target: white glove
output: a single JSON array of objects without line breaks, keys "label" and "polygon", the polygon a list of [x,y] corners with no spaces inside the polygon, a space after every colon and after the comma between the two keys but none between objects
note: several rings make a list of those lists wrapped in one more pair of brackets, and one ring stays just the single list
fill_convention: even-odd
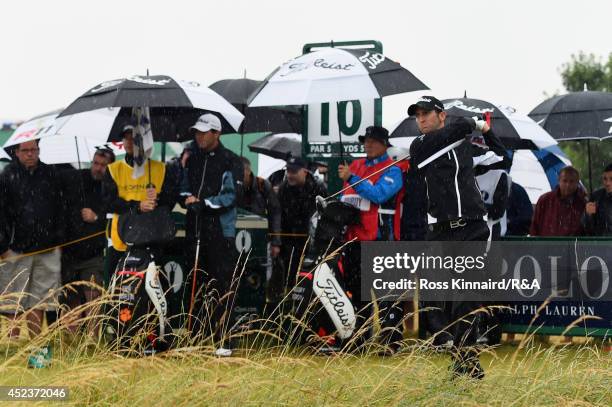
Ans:
[{"label": "white glove", "polygon": [[206,206],[207,206],[212,209],[217,209],[221,208],[221,205],[217,205],[213,204],[210,200],[206,199],[204,201]]},{"label": "white glove", "polygon": [[471,118],[474,120],[475,124],[475,128],[481,133],[487,121],[481,120],[477,117],[475,116]]}]

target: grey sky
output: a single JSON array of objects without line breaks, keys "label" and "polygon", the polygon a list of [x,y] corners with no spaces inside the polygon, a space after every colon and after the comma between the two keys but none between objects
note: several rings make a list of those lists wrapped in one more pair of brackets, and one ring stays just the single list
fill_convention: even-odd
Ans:
[{"label": "grey sky", "polygon": [[[301,53],[301,46],[307,42],[376,39],[382,42],[387,56],[399,62],[427,84],[438,98],[459,97],[467,89],[468,96],[511,105],[525,113],[544,99],[543,92],[562,91],[558,69],[572,54],[582,50],[605,56],[612,50],[611,1],[417,1],[360,1],[311,0],[302,2],[283,0],[198,1],[20,1],[0,2],[0,34],[2,56],[0,82],[0,119],[22,119],[66,105],[85,91],[101,81],[144,73],[149,67],[151,74],[168,74],[183,79],[195,80],[207,85],[219,79],[241,77],[245,68],[250,78],[263,79],[279,64]],[[421,93],[413,93],[386,98],[383,110],[384,124],[390,126],[404,117],[406,106]]]}]

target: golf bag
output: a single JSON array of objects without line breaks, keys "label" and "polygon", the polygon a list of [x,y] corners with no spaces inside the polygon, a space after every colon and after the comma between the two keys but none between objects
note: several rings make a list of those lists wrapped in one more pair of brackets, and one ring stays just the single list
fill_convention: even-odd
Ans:
[{"label": "golf bag", "polygon": [[103,330],[111,344],[119,350],[133,352],[140,354],[152,354],[159,351],[167,350],[170,344],[171,330],[168,320],[168,303],[166,297],[167,280],[155,262],[154,246],[170,241],[174,236],[176,229],[169,211],[163,208],[159,208],[152,212],[143,214],[127,214],[119,217],[118,228],[119,235],[129,248],[119,260],[109,288],[112,297],[106,311],[108,319]]},{"label": "golf bag", "polygon": [[355,329],[356,320],[354,307],[346,293],[342,283],[336,277],[338,273],[337,258],[325,261],[325,257],[341,246],[347,226],[359,221],[359,209],[349,204],[337,201],[326,203],[321,197],[317,197],[317,211],[310,220],[309,237],[309,242],[302,267],[298,274],[296,284],[291,293],[296,318],[306,323],[318,336],[330,338],[334,336],[342,340],[350,337]]}]

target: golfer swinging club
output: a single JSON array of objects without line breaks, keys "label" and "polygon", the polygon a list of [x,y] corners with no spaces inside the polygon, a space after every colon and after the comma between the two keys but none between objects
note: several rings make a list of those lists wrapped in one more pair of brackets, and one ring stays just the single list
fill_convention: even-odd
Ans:
[{"label": "golfer swinging club", "polygon": [[[427,236],[427,241],[486,241],[490,233],[485,220],[486,210],[474,176],[472,147],[466,140],[475,128],[486,136],[493,136],[488,124],[482,120],[460,118],[446,125],[447,115],[441,102],[433,96],[424,96],[408,108],[408,115],[415,117],[417,126],[422,134],[410,145],[411,164],[423,171],[427,184],[429,226]],[[466,347],[475,345],[477,337],[475,315],[470,315],[457,322],[476,308],[476,303],[465,302],[430,302],[425,305],[436,309],[426,313],[425,318],[429,331],[435,334],[434,344],[450,350],[454,348],[452,369],[454,375],[467,375],[479,379],[484,378],[484,371],[480,365],[477,352]]]}]

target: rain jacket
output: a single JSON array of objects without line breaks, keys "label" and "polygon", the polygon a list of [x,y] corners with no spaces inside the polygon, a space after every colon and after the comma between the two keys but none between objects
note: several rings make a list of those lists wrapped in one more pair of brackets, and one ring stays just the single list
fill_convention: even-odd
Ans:
[{"label": "rain jacket", "polygon": [[280,245],[281,242],[279,234],[281,229],[281,211],[279,202],[270,182],[251,173],[251,185],[245,184],[241,201],[239,204],[240,207],[250,212],[267,218],[269,226],[268,229],[272,235],[270,240],[273,245]]},{"label": "rain jacket", "polygon": [[187,174],[181,187],[181,197],[188,193],[200,199],[201,204],[197,206],[197,210],[187,210],[186,234],[189,239],[194,239],[196,235],[196,216],[200,231],[200,235],[205,234],[217,235],[220,230],[224,238],[234,238],[236,234],[237,203],[241,199],[244,173],[242,164],[238,156],[219,143],[218,147],[208,152],[198,148],[188,158],[185,168]]},{"label": "rain jacket", "polygon": [[595,215],[587,215],[586,212],[583,216],[583,225],[585,226],[585,230],[588,235],[599,236],[612,236],[612,193],[607,193],[604,187],[593,192],[589,200],[591,202],[596,202],[597,208]]},{"label": "rain jacket", "polygon": [[[363,178],[370,176],[367,180],[345,191],[341,200],[353,204],[360,209],[361,224],[350,227],[347,232],[347,240],[357,239],[361,241],[382,240],[398,240],[401,214],[401,209],[403,177],[399,164],[390,167],[381,173],[369,176],[392,162],[387,153],[373,159],[360,159],[352,162],[350,168],[352,175],[345,184],[345,187],[358,182]],[[387,226],[387,233],[382,233],[382,226]]]},{"label": "rain jacket", "polygon": [[[67,227],[67,240],[71,241],[86,237],[104,231],[106,227],[106,204],[101,180],[94,180],[89,169],[69,170],[61,173],[64,184],[64,191],[67,209],[66,221]],[[102,255],[107,244],[107,239],[103,233],[96,237],[87,239],[64,248],[63,254],[67,259],[85,260]],[[90,223],[83,221],[81,214],[82,208],[91,208],[98,217],[97,221]]]},{"label": "rain jacket", "polygon": [[[119,238],[117,233],[118,215],[131,212],[138,213],[140,201],[146,198],[146,186],[149,182],[148,161],[145,165],[145,175],[136,180],[131,179],[131,174],[133,163],[133,157],[126,154],[125,161],[116,161],[108,166],[103,185],[108,212],[115,214],[111,226],[111,239],[116,250],[125,251],[126,247]],[[153,164],[151,174],[151,180],[155,185],[158,196],[158,205],[172,209],[176,201],[176,181],[172,172],[166,172],[163,163],[152,160]]]},{"label": "rain jacket", "polygon": [[[308,232],[310,219],[316,210],[316,204],[315,199],[317,195],[327,197],[327,191],[325,185],[308,172],[304,186],[290,186],[285,179],[279,187],[278,197],[281,208],[281,229],[283,234],[307,234]],[[283,245],[292,245],[296,247],[303,247],[306,237],[300,237],[282,236]]]},{"label": "rain jacket", "polygon": [[0,253],[4,253],[9,248],[17,253],[32,252],[53,247],[64,242],[65,237],[66,223],[64,218],[65,210],[61,181],[56,170],[52,167],[39,161],[37,167],[32,171],[26,169],[20,162],[16,160],[5,168],[0,177]]},{"label": "rain jacket", "polygon": [[471,143],[466,142],[466,137],[470,135],[474,128],[474,120],[460,118],[455,121],[431,133],[417,137],[410,146],[411,164],[423,172],[426,180],[428,200],[428,220],[430,224],[454,220],[460,218],[478,220],[484,219],[486,212],[479,188],[476,184],[473,157],[474,153]]},{"label": "rain jacket", "polygon": [[574,194],[567,198],[561,198],[559,187],[554,190],[544,194],[538,199],[531,224],[530,231],[530,236],[579,236],[583,234],[583,228],[581,222],[581,218],[585,208],[585,192],[579,187]]}]

